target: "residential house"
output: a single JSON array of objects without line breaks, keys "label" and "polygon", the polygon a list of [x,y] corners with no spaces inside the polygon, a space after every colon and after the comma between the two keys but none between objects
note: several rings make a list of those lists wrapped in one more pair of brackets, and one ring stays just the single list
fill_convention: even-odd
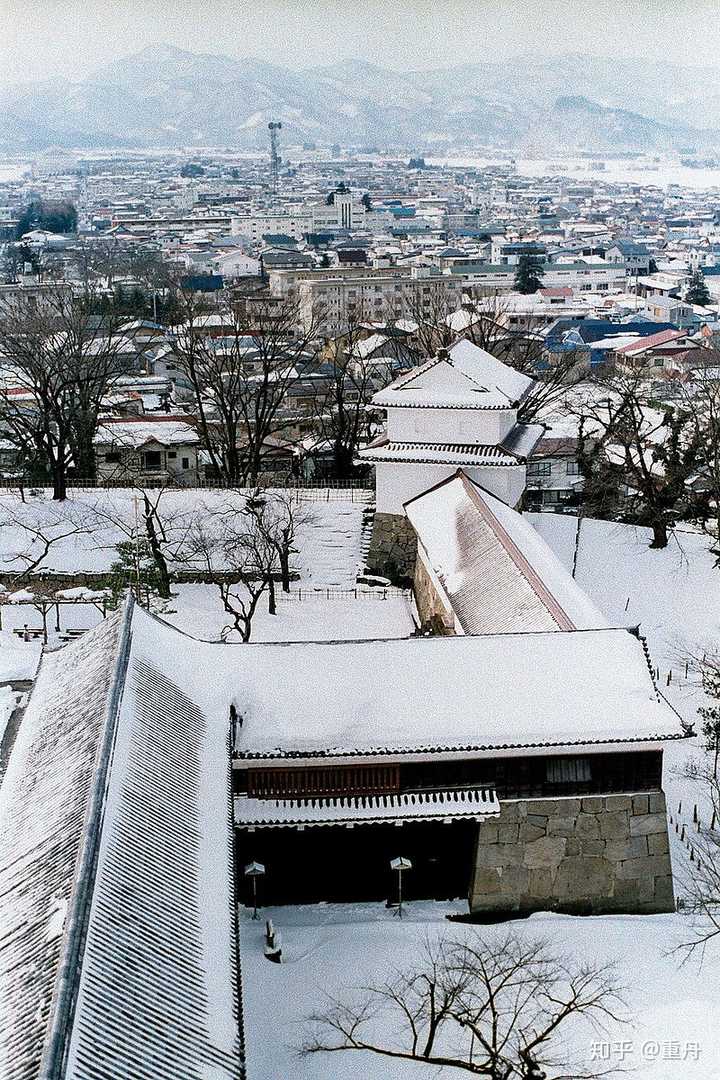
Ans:
[{"label": "residential house", "polygon": [[200,440],[191,418],[180,415],[143,415],[135,417],[109,418],[101,422],[94,440],[96,455],[98,481],[158,486],[165,484],[192,485],[198,481],[198,451]]}]

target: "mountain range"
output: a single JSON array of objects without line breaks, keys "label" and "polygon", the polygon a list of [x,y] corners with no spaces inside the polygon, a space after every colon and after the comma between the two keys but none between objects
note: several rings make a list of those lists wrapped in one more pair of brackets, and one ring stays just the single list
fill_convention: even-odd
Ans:
[{"label": "mountain range", "polygon": [[0,153],[37,152],[51,146],[82,148],[103,147],[197,146],[266,147],[268,120],[281,119],[285,144],[327,143],[424,153],[492,149],[527,153],[598,152],[714,152],[720,145],[720,71],[647,61],[582,56],[552,57],[524,56],[447,68],[397,73],[357,59],[299,71],[255,60],[188,52],[160,43],[108,65],[80,83],[57,79],[0,89]]}]

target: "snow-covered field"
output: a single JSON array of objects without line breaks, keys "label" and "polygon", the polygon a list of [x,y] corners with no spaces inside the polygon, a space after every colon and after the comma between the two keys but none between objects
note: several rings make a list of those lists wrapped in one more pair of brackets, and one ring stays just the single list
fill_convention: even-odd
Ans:
[{"label": "snow-covered field", "polygon": [[584,918],[546,914],[502,925],[475,926],[446,922],[453,905],[425,902],[408,905],[402,922],[381,905],[324,905],[267,910],[282,938],[283,962],[277,966],[263,957],[263,921],[254,922],[243,912],[241,926],[241,956],[249,1080],[411,1080],[450,1080],[461,1072],[386,1059],[362,1051],[298,1056],[308,1014],[327,1009],[328,999],[346,996],[348,990],[385,979],[394,969],[405,967],[422,948],[425,940],[438,934],[471,935],[479,930],[487,940],[493,941],[511,928],[530,938],[550,938],[560,954],[616,963],[635,1027],[612,1027],[604,1034],[583,1026],[574,1029],[573,1041],[579,1057],[591,1068],[636,1067],[638,1077],[656,1080],[714,1080],[720,1073],[720,967],[707,959],[701,970],[693,960],[683,965],[668,952],[685,939],[682,915],[626,916]]},{"label": "snow-covered field", "polygon": [[[0,581],[3,571],[22,571],[28,565],[25,556],[34,556],[42,543],[32,535],[39,530],[48,537],[60,537],[50,548],[40,569],[57,572],[106,572],[117,558],[116,545],[128,538],[123,529],[132,528],[136,517],[135,494],[129,489],[93,490],[72,490],[65,503],[54,503],[47,492],[34,496],[28,495],[25,504],[15,492],[0,491]],[[361,547],[362,513],[367,496],[360,492],[349,493],[348,498],[323,501],[310,492],[301,494],[302,519],[298,529],[298,555],[294,563],[303,580],[330,586],[351,586],[354,582]],[[242,506],[242,495],[219,490],[168,490],[162,496],[158,511],[172,543],[180,544],[194,518],[206,521],[230,502]]]}]

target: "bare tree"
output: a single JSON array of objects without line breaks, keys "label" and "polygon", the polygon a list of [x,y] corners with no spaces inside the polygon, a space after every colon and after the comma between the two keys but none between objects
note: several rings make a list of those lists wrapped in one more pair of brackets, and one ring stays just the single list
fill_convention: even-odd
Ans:
[{"label": "bare tree", "polygon": [[261,470],[268,439],[282,431],[291,421],[286,411],[289,393],[302,377],[303,369],[316,358],[317,317],[302,318],[298,304],[289,300],[277,301],[267,296],[248,298],[221,305],[217,310],[224,320],[223,335],[212,338],[204,332],[203,313],[187,293],[183,298],[185,319],[179,331],[176,344],[179,368],[185,372],[193,387],[201,435],[212,464],[218,475],[229,484],[255,484]]},{"label": "bare tree", "polygon": [[393,380],[393,361],[391,357],[383,358],[378,363],[364,353],[360,325],[352,324],[344,334],[328,342],[324,354],[326,374],[320,390],[314,397],[314,420],[319,439],[326,441],[332,448],[333,472],[334,478],[343,479],[353,475],[353,464],[357,450],[368,438],[375,422],[379,422],[379,415],[371,408],[371,400],[376,390]]},{"label": "bare tree", "polygon": [[118,354],[119,340],[112,311],[102,321],[92,318],[93,305],[91,295],[74,296],[67,286],[57,286],[46,293],[38,305],[34,297],[22,295],[0,303],[0,349],[12,376],[11,384],[0,391],[0,423],[9,439],[27,459],[39,461],[53,480],[53,499],[62,500],[66,497],[68,473],[71,463],[83,478],[94,476],[94,441],[103,396],[124,368]]},{"label": "bare tree", "polygon": [[668,406],[659,411],[650,398],[646,382],[638,372],[615,370],[604,375],[598,382],[597,392],[585,396],[577,406],[584,441],[592,438],[592,454],[580,445],[579,463],[586,480],[586,491],[591,497],[595,478],[606,489],[609,471],[613,473],[624,490],[620,511],[623,518],[636,524],[649,526],[653,532],[651,548],[665,548],[668,542],[668,532],[679,515],[687,511],[688,499],[687,482],[698,467],[701,438],[698,428],[686,411]]},{"label": "bare tree", "polygon": [[14,572],[21,571],[16,583],[21,584],[31,579],[36,572],[43,569],[53,548],[72,537],[93,534],[92,515],[87,514],[87,507],[70,505],[60,509],[41,500],[28,504],[22,494],[21,499],[22,505],[18,506],[14,496],[8,494],[0,503],[0,532],[7,530],[5,535],[13,539],[9,547],[5,547],[0,561]]},{"label": "bare tree", "polygon": [[696,430],[698,450],[693,498],[696,516],[703,526],[709,531],[715,543],[716,565],[720,565],[720,381],[715,374],[698,368],[693,374],[689,382],[680,385],[680,406],[683,412],[691,418]]},{"label": "bare tree", "polygon": [[134,544],[141,543],[143,552],[152,564],[157,595],[164,600],[171,597],[172,568],[193,562],[195,548],[193,539],[197,522],[204,512],[203,507],[189,504],[171,506],[167,499],[169,483],[151,491],[139,485],[133,485],[133,507],[129,515],[109,497],[98,499],[91,508],[97,521],[109,524],[115,533],[123,536],[122,544],[131,556]]},{"label": "bare tree", "polygon": [[400,1060],[421,1062],[495,1080],[543,1080],[551,1068],[554,1080],[586,1080],[623,1071],[589,1066],[572,1042],[580,1020],[596,1031],[627,1022],[622,994],[612,966],[573,961],[557,954],[547,942],[526,940],[510,932],[498,941],[486,940],[477,932],[462,940],[446,936],[427,943],[417,963],[381,982],[360,989],[353,998],[337,1002],[309,1018],[310,1032],[301,1049],[304,1054],[362,1051]]},{"label": "bare tree", "polygon": [[262,596],[267,592],[269,614],[276,615],[276,576],[280,576],[284,590],[289,591],[291,571],[290,560],[296,549],[296,533],[303,516],[294,493],[270,493],[256,489],[251,495],[227,502],[222,508],[195,521],[189,537],[189,546],[193,553],[191,560],[217,582],[223,608],[231,616],[232,622],[225,629],[225,634],[235,630],[243,642],[250,641],[253,619]]}]

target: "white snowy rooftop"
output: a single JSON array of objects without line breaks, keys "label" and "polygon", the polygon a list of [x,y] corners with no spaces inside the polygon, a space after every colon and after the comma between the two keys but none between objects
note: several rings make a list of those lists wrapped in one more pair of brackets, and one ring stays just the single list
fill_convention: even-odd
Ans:
[{"label": "white snowy rooftop", "polygon": [[132,654],[148,664],[170,673],[177,688],[219,724],[227,715],[232,700],[243,720],[235,751],[247,758],[327,757],[465,751],[492,752],[514,747],[544,752],[543,748],[602,743],[641,742],[679,737],[679,719],[655,689],[643,642],[624,629],[613,629],[339,642],[230,645],[197,641],[137,609],[132,622]]},{"label": "white snowy rooftop", "polygon": [[307,800],[281,799],[261,799],[238,795],[234,800],[235,823],[240,826],[258,828],[300,824],[314,826],[350,823],[355,825],[408,820],[420,821],[435,820],[448,821],[468,817],[477,820],[500,814],[500,805],[494,790],[484,789],[457,790],[362,796],[320,797]]},{"label": "white snowy rooftop", "polygon": [[161,1080],[182,1075],[191,1080],[236,1080],[240,1067],[226,713],[209,716],[177,684],[161,650],[147,647],[155,622],[130,606],[65,648],[44,656],[0,791],[0,895],[4,898],[0,947],[0,1074],[4,1080],[36,1080],[42,1075],[74,1080],[126,1077]]},{"label": "white snowy rooftop", "polygon": [[556,630],[572,630],[608,627],[604,617],[576,583],[526,517],[514,510],[470,480],[463,472],[452,477],[406,504],[406,513],[418,536],[421,551],[465,634]]},{"label": "white snowy rooftop", "polygon": [[105,420],[99,426],[94,442],[98,445],[116,445],[135,449],[152,442],[166,446],[198,444],[200,440],[196,430],[184,419],[179,417],[149,418],[144,416],[136,418],[124,418],[117,420]]},{"label": "white snowy rooftop", "polygon": [[445,354],[440,354],[423,365],[404,375],[374,396],[373,404],[385,408],[405,407],[422,408],[511,409],[525,397],[533,385],[533,380],[503,363],[484,350],[463,338],[454,344]]}]

